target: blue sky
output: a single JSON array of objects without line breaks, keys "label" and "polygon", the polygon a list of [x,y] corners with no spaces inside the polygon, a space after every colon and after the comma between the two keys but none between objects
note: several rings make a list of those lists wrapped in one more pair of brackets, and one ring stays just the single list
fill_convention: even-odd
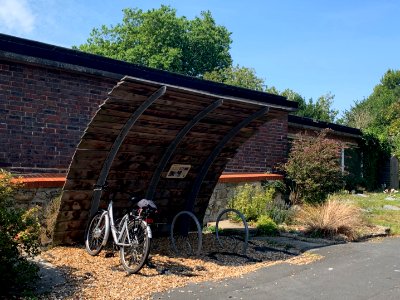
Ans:
[{"label": "blue sky", "polygon": [[400,1],[396,0],[330,0],[283,0],[279,1],[259,0],[178,0],[172,1],[142,0],[0,0],[0,32],[65,47],[71,47],[85,42],[92,28],[119,23],[122,18],[122,9],[128,7],[137,7],[143,9],[159,8],[162,3],[177,9],[178,15],[183,15],[191,19],[204,10],[210,10],[217,23],[226,26],[232,34],[233,42],[231,52],[235,64],[255,69],[259,77],[263,78],[268,86],[274,86],[281,90],[289,88],[299,93],[304,97],[314,99],[329,92],[335,95],[334,108],[343,111],[349,108],[354,102],[370,95],[374,87],[388,69],[400,69]]}]

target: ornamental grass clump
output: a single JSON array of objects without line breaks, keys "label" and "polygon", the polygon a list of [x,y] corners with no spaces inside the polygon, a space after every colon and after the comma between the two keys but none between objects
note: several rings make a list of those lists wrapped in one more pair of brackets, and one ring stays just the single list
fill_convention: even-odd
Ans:
[{"label": "ornamental grass clump", "polygon": [[357,238],[359,230],[362,225],[362,216],[359,208],[349,203],[342,201],[328,199],[328,201],[322,204],[304,204],[296,214],[295,221],[299,224],[304,226],[307,233],[314,236],[329,237],[334,237],[338,235],[345,235],[349,240],[353,240]]}]

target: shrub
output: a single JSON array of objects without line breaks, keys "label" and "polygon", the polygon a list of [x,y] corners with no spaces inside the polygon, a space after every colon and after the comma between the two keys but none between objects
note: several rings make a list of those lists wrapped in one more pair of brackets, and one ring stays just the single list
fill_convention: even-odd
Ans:
[{"label": "shrub", "polygon": [[61,203],[61,196],[58,196],[50,201],[49,203],[42,208],[40,216],[41,226],[40,240],[42,245],[46,245],[51,244],[52,240],[57,217]]},{"label": "shrub", "polygon": [[278,229],[277,225],[269,216],[265,215],[261,215],[258,219],[256,223],[256,227],[258,232],[259,233],[257,234],[274,236],[278,234]]},{"label": "shrub", "polygon": [[204,227],[203,228],[203,233],[214,233],[212,234],[216,233],[216,226],[214,225],[208,225]]},{"label": "shrub", "polygon": [[292,221],[293,216],[293,212],[294,211],[290,210],[290,205],[286,203],[283,199],[274,199],[274,200],[268,203],[267,202],[266,212],[269,217],[277,224],[281,224],[283,223],[290,224]]},{"label": "shrub", "polygon": [[367,190],[372,191],[380,188],[381,172],[382,168],[385,164],[385,161],[389,159],[391,154],[390,147],[388,141],[381,141],[372,134],[367,132],[363,132],[362,142],[360,148],[363,154],[362,160],[363,170],[363,179]]},{"label": "shrub", "polygon": [[38,267],[34,264],[28,261],[26,257],[32,257],[38,253],[40,244],[39,241],[40,227],[37,216],[38,210],[36,207],[25,211],[16,207],[12,197],[15,190],[15,185],[11,183],[12,176],[4,170],[0,170],[0,284],[2,287],[2,293],[6,294],[13,290],[23,290],[37,275]]},{"label": "shrub", "polygon": [[256,221],[259,216],[266,213],[267,203],[273,201],[274,191],[272,188],[263,188],[262,186],[258,185],[245,184],[236,188],[233,198],[229,202],[229,207],[236,209],[243,213],[247,221]]},{"label": "shrub", "polygon": [[350,175],[345,176],[345,187],[344,189],[349,192],[354,192],[352,191],[359,193],[364,191],[367,189],[366,184],[366,180],[360,176],[355,176],[352,174],[348,174]]},{"label": "shrub", "polygon": [[339,155],[343,144],[326,137],[329,130],[324,130],[314,138],[304,135],[297,135],[297,138],[293,142],[287,163],[281,167],[287,173],[287,178],[291,181],[290,186],[291,192],[290,199],[293,204],[298,204],[303,202],[314,203],[320,203],[324,202],[329,194],[342,189],[344,184],[342,171],[339,164]]},{"label": "shrub", "polygon": [[302,206],[300,210],[297,211],[295,219],[298,223],[305,226],[308,233],[314,235],[320,235],[326,237],[332,237],[341,233],[351,240],[357,237],[358,230],[362,224],[362,219],[360,210],[355,206],[345,202],[336,200],[329,200],[325,203],[316,205],[310,204],[306,204]]},{"label": "shrub", "polygon": [[[236,188],[233,198],[229,200],[229,207],[236,209],[243,213],[247,221],[255,221],[262,215],[268,215],[276,224],[286,223],[290,223],[294,213],[289,209],[289,205],[282,199],[276,198],[277,192],[284,193],[286,187],[281,181],[265,182],[262,186],[258,185],[245,184]],[[229,214],[228,216],[231,220],[238,221],[242,221],[239,219],[234,219],[239,217],[235,214]]]}]

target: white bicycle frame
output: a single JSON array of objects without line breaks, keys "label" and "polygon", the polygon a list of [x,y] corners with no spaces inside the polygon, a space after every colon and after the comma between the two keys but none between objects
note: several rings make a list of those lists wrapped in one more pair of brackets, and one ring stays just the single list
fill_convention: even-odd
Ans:
[{"label": "white bicycle frame", "polygon": [[[105,246],[108,240],[109,234],[111,229],[112,236],[115,244],[119,246],[131,246],[131,241],[128,230],[128,219],[129,215],[127,214],[126,213],[120,222],[120,224],[123,224],[119,231],[116,227],[113,216],[113,202],[111,199],[110,202],[108,206],[107,211],[103,211],[101,218],[105,217],[106,228],[105,229],[105,234],[102,245]],[[122,242],[121,240],[124,233],[125,231],[127,234],[128,239],[127,243]],[[147,225],[147,229],[149,233],[150,228]]]}]

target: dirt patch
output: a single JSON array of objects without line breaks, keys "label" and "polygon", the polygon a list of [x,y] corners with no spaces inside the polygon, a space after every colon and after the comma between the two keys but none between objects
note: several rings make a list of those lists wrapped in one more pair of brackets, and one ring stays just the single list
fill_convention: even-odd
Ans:
[{"label": "dirt patch", "polygon": [[230,277],[236,277],[263,267],[269,266],[287,261],[291,263],[309,263],[319,258],[307,254],[296,257],[285,252],[281,252],[266,241],[253,241],[249,245],[246,255],[224,251],[215,242],[212,234],[204,236],[202,256],[195,258],[178,257],[170,249],[168,239],[156,239],[151,254],[151,267],[146,266],[136,275],[128,275],[122,270],[117,251],[113,257],[106,258],[107,251],[102,251],[99,256],[93,257],[87,254],[83,247],[56,247],[40,254],[40,258],[64,274],[65,282],[52,288],[50,292],[40,297],[44,299],[149,299],[153,293],[162,292],[174,288],[183,286],[189,283],[196,283],[213,280],[219,280]]}]

